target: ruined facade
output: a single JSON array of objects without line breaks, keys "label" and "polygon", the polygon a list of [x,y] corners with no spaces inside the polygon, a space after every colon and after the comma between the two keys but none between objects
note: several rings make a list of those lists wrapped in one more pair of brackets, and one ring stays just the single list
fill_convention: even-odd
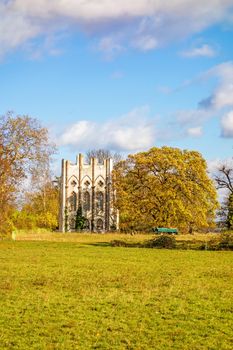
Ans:
[{"label": "ruined facade", "polygon": [[112,181],[111,177],[112,171],[112,159],[105,159],[101,165],[96,158],[92,158],[89,164],[85,163],[82,155],[78,154],[75,165],[67,160],[62,160],[61,189],[59,224],[59,230],[63,232],[76,230],[77,210],[81,211],[84,218],[84,230],[86,231],[103,232],[118,229],[118,212],[114,207],[115,195],[112,188]]}]

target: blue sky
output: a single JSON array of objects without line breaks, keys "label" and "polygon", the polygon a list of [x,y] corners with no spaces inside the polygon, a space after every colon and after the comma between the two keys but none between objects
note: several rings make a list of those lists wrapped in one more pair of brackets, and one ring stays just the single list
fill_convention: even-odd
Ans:
[{"label": "blue sky", "polygon": [[0,113],[4,114],[8,110],[38,118],[50,130],[52,138],[57,142],[59,149],[58,159],[65,157],[74,160],[77,153],[96,148],[106,148],[126,154],[148,149],[152,146],[161,146],[165,145],[200,151],[210,164],[215,164],[217,160],[231,159],[233,151],[232,143],[233,135],[233,0],[210,0],[205,4],[199,0],[175,0],[168,2],[161,0],[101,0],[55,0],[7,0],[0,0]]}]

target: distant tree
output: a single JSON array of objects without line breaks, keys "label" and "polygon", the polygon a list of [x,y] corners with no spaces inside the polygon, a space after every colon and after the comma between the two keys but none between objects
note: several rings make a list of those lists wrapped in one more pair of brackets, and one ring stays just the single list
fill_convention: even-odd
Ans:
[{"label": "distant tree", "polygon": [[221,208],[219,212],[218,211],[218,216],[220,220],[221,225],[227,227],[225,228],[232,229],[233,227],[233,167],[230,167],[232,166],[226,164],[222,164],[217,170],[217,172],[214,177],[214,179],[216,183],[217,189],[225,189],[227,192],[226,197],[221,206]]},{"label": "distant tree", "polygon": [[113,159],[113,163],[115,164],[119,162],[122,158],[121,154],[116,152],[113,152],[109,150],[103,149],[93,149],[86,152],[86,159],[89,163],[91,158],[97,158],[99,162],[99,163],[103,163],[105,159],[109,159],[109,158]]},{"label": "distant tree", "polygon": [[227,204],[227,214],[226,225],[228,229],[232,229],[233,227],[233,193],[230,193],[228,197]]},{"label": "distant tree", "polygon": [[177,227],[185,231],[207,227],[214,224],[215,212],[218,206],[216,191],[213,182],[207,175],[207,166],[205,161],[198,152],[182,150],[168,147],[158,148],[154,147],[148,151],[139,153],[133,155],[129,155],[127,159],[118,163],[114,171],[114,182],[117,193],[117,206],[120,211],[120,223],[121,229],[144,229],[159,226]]},{"label": "distant tree", "polygon": [[217,210],[216,215],[216,223],[219,228],[222,228],[226,227],[227,223],[228,211],[228,198],[226,197],[222,202],[219,209]]},{"label": "distant tree", "polygon": [[232,167],[225,164],[223,164],[217,169],[217,173],[215,174],[214,179],[217,185],[217,188],[220,189],[226,189],[230,192],[233,193],[233,169]]}]

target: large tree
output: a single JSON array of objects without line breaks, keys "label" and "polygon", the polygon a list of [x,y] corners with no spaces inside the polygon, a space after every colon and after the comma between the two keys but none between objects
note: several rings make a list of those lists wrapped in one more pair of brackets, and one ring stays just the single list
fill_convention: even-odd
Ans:
[{"label": "large tree", "polygon": [[210,226],[213,222],[215,215],[215,211],[218,206],[216,191],[213,182],[208,176],[206,162],[198,152],[166,147],[160,148],[154,147],[147,152],[143,152],[128,156],[126,160],[118,163],[115,168],[114,175],[114,180],[117,192],[117,205],[120,210],[120,224],[122,229],[144,229],[156,226],[162,226],[177,227],[187,231],[194,229]]},{"label": "large tree", "polygon": [[48,169],[50,163],[51,157],[55,150],[54,146],[49,139],[48,130],[42,127],[38,121],[28,116],[15,116],[11,113],[7,113],[6,115],[0,116],[0,205],[1,203],[0,231],[9,230],[10,226],[5,224],[7,221],[9,224],[9,210],[14,206],[16,197],[20,191],[22,183],[26,178],[31,177],[38,172],[38,169]]}]

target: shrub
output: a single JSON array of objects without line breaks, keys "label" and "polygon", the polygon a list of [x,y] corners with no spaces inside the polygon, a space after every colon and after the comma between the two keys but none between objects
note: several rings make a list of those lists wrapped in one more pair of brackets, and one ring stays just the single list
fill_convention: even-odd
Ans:
[{"label": "shrub", "polygon": [[222,234],[221,234],[219,243],[218,244],[218,249],[221,250],[233,250],[233,234],[231,233],[224,233]]},{"label": "shrub", "polygon": [[127,242],[120,240],[114,240],[110,242],[113,247],[128,247],[128,246]]},{"label": "shrub", "polygon": [[159,237],[149,241],[148,242],[147,246],[153,248],[153,247],[157,248],[161,248],[172,249],[176,248],[176,241],[174,237],[173,236],[163,235]]},{"label": "shrub", "polygon": [[228,232],[229,233],[222,233],[222,234],[217,236],[216,238],[211,240],[207,243],[201,247],[202,249],[213,250],[233,250],[233,234]]}]

